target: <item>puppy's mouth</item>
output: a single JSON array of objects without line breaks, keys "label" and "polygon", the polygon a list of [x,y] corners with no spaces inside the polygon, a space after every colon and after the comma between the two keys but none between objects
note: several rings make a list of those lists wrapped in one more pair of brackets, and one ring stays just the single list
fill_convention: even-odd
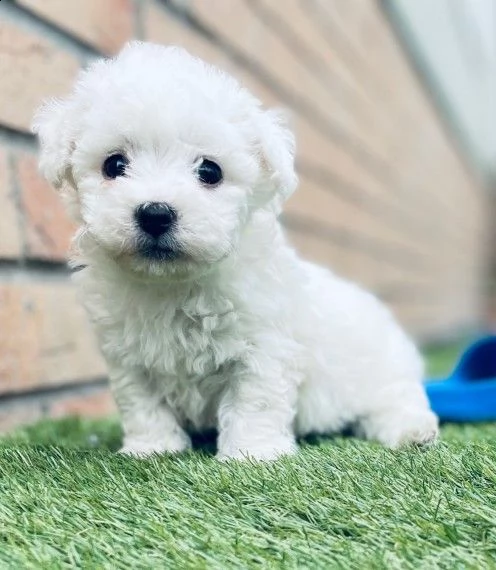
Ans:
[{"label": "puppy's mouth", "polygon": [[182,257],[183,253],[176,240],[168,235],[164,235],[157,238],[153,238],[146,236],[140,236],[137,241],[136,251],[141,257],[153,261],[159,261],[164,262],[176,260]]}]

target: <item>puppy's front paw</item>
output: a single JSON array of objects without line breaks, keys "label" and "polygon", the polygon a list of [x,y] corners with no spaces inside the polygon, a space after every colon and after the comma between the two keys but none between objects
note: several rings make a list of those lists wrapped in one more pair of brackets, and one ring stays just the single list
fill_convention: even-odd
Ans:
[{"label": "puppy's front paw", "polygon": [[148,457],[154,454],[173,453],[179,453],[187,450],[191,448],[191,440],[184,431],[173,434],[166,440],[148,441],[136,438],[125,438],[124,444],[118,453],[142,459]]},{"label": "puppy's front paw", "polygon": [[273,461],[278,459],[283,456],[295,454],[297,450],[296,442],[291,438],[281,438],[276,441],[268,441],[263,444],[248,444],[245,442],[238,444],[231,442],[224,444],[219,450],[216,456],[219,461],[240,460]]}]

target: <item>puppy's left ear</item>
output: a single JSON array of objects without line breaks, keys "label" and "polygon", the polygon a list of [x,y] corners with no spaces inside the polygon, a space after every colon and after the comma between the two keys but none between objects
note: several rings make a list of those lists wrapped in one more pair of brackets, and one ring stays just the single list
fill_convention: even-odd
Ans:
[{"label": "puppy's left ear", "polygon": [[32,131],[39,136],[40,150],[39,167],[42,174],[55,188],[60,189],[65,181],[72,181],[70,165],[70,160],[73,148],[75,123],[75,114],[74,103],[70,100],[53,99],[43,104],[35,114],[32,124]]},{"label": "puppy's left ear", "polygon": [[261,154],[262,168],[266,171],[268,184],[274,195],[274,202],[276,209],[280,210],[284,201],[293,193],[296,188],[298,180],[295,170],[294,162],[295,154],[295,137],[287,125],[287,120],[284,112],[273,110],[268,110],[261,115],[259,123],[259,150]]}]

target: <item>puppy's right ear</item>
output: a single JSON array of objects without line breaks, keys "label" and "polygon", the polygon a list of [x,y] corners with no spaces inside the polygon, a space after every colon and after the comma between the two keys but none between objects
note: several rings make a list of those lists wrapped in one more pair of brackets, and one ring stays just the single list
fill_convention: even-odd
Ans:
[{"label": "puppy's right ear", "polygon": [[70,164],[70,160],[73,149],[75,137],[75,105],[71,99],[52,99],[43,104],[35,114],[32,124],[32,131],[38,135],[40,143],[40,154],[39,167],[42,174],[55,188],[60,189],[65,181],[72,180]]}]

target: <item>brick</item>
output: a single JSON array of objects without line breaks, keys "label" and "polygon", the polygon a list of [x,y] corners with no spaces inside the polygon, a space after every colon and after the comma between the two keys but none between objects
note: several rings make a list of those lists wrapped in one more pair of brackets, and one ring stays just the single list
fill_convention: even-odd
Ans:
[{"label": "brick", "polygon": [[105,368],[84,310],[77,299],[75,290],[71,284],[63,282],[49,282],[37,284],[13,283],[0,285],[0,393],[18,392],[42,386],[75,383],[104,375]]},{"label": "brick", "polygon": [[[400,71],[392,67],[389,54],[382,54],[381,58],[377,57],[377,43],[382,42],[383,35],[391,33],[389,24],[382,18],[372,25],[370,20],[374,2],[346,2],[322,0],[316,0],[313,4],[313,19],[320,24],[318,28],[326,31],[326,37],[330,39],[336,38],[337,45],[343,46],[348,54],[348,64],[367,86],[370,93],[381,101],[387,100],[387,110],[395,116],[400,110],[403,114],[408,107],[407,98],[411,95],[411,91],[405,89],[403,81],[398,79],[396,73]],[[412,115],[404,114],[403,121]]]},{"label": "brick", "polygon": [[18,0],[19,3],[41,17],[54,23],[63,29],[106,53],[114,53],[119,50],[124,43],[132,37],[134,20],[133,7],[131,0],[72,0],[68,2],[64,0]]},{"label": "brick", "polygon": [[345,64],[342,59],[340,50],[331,48],[329,37],[325,38],[320,34],[311,16],[312,8],[299,0],[286,0],[283,4],[276,0],[249,0],[252,5],[258,6],[262,19],[267,17],[276,21],[282,28],[282,33],[286,30],[291,30],[291,34],[301,47],[301,55],[308,64],[313,75],[319,78],[321,84],[328,90],[329,100],[334,108],[338,106],[348,109],[358,126],[360,135],[366,135],[376,148],[380,146],[385,148],[385,152],[390,153],[392,149],[388,145],[391,134],[397,132],[396,126],[382,100],[371,98],[363,78],[354,72],[353,67]]},{"label": "brick", "polygon": [[316,184],[304,177],[300,177],[300,186],[284,207],[284,211],[290,213],[299,213],[321,224],[348,231],[355,228],[358,236],[368,236],[372,239],[381,240],[390,245],[418,254],[423,254],[425,249],[403,232],[387,224],[383,218],[379,218],[367,210],[365,198],[362,204],[351,203],[342,195],[333,191],[332,184],[328,186]]},{"label": "brick", "polygon": [[112,414],[116,412],[116,406],[109,390],[105,389],[94,393],[83,395],[79,395],[67,398],[58,399],[53,402],[49,409],[49,413],[50,417],[57,418],[68,416],[99,417]]},{"label": "brick", "polygon": [[168,45],[174,45],[183,47],[188,50],[191,54],[200,58],[212,64],[217,65],[225,69],[228,65],[228,59],[226,55],[209,41],[205,39],[199,34],[173,16],[169,14],[163,9],[158,8],[152,4],[145,5],[144,20],[144,28],[146,39],[153,42]]},{"label": "brick", "polygon": [[75,231],[75,227],[66,214],[61,201],[54,190],[44,181],[38,172],[36,158],[28,155],[20,155],[16,162],[16,171],[21,192],[21,200],[25,221],[26,257],[55,261],[64,261],[66,258],[70,240]]},{"label": "brick", "polygon": [[[387,261],[379,255],[369,252],[362,244],[358,247],[353,230],[341,233],[342,237],[349,235],[347,242],[340,239],[335,242],[331,237],[327,238],[319,233],[314,233],[311,229],[295,228],[290,218],[288,234],[289,240],[296,248],[304,258],[330,268],[339,274],[356,282],[373,291],[383,292],[393,289],[404,289],[406,283],[412,290],[416,287],[421,291],[431,286],[431,276],[418,269],[409,267],[406,263],[401,264],[393,261]],[[332,230],[339,232],[339,228],[334,227]],[[373,234],[370,239],[374,239]]]},{"label": "brick", "polygon": [[240,67],[236,65],[229,55],[189,27],[186,22],[182,22],[169,14],[163,9],[158,8],[152,4],[148,4],[145,9],[144,24],[146,39],[161,44],[182,46],[192,54],[227,71],[235,77],[267,106],[277,105],[283,106],[277,96],[259,81]]},{"label": "brick", "polygon": [[183,23],[156,6],[151,4],[146,6],[144,21],[145,33],[147,40],[166,45],[176,45],[184,47],[192,54],[228,72],[238,79],[242,85],[246,87],[262,101],[264,105],[275,105],[282,106],[281,102],[273,92],[268,89],[256,79],[234,63],[232,59],[222,50],[190,28],[187,23]]},{"label": "brick", "polygon": [[0,224],[0,258],[14,258],[20,256],[22,249],[17,208],[15,203],[14,190],[10,181],[7,154],[3,149],[0,149],[0,210],[2,213],[2,221]]},{"label": "brick", "polygon": [[0,22],[0,77],[3,78],[0,93],[0,123],[16,129],[28,131],[34,111],[45,98],[60,95],[68,91],[78,69],[80,63],[70,55],[58,49],[43,39],[16,27],[10,23]]},{"label": "brick", "polygon": [[[392,284],[396,273],[394,267],[384,264],[379,260],[368,256],[366,252],[360,251],[353,247],[353,241],[348,244],[337,244],[330,240],[302,231],[291,229],[286,232],[290,243],[304,259],[329,268],[337,275],[357,283],[371,291],[376,292],[387,289],[388,283]],[[408,276],[410,282],[412,277],[410,272]],[[405,281],[400,282],[403,286]]]},{"label": "brick", "polygon": [[320,264],[331,268],[340,275],[348,277],[352,277],[349,270],[350,264],[350,258],[357,253],[346,248],[312,235],[292,229],[286,231],[287,236],[290,244],[292,244],[299,254],[304,258],[312,262]]}]

